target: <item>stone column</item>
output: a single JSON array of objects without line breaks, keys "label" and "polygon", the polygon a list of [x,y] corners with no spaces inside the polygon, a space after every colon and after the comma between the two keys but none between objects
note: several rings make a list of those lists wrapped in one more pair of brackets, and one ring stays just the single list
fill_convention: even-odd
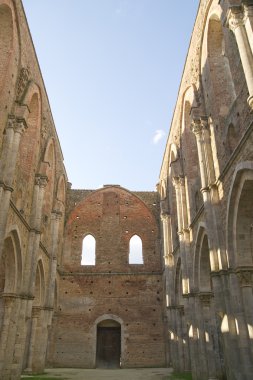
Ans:
[{"label": "stone column", "polygon": [[32,311],[31,331],[31,333],[29,345],[28,359],[27,363],[27,367],[26,372],[32,372],[33,361],[33,357],[36,343],[36,334],[38,321],[40,314],[41,311],[40,308],[33,308]]},{"label": "stone column", "polygon": [[183,294],[189,293],[189,279],[187,263],[187,258],[189,258],[188,252],[189,244],[188,246],[189,234],[187,216],[187,209],[185,191],[185,179],[182,175],[173,177],[173,184],[175,188],[176,194],[177,207],[178,225],[178,232],[180,244],[180,253],[182,265],[182,282]]},{"label": "stone column", "polygon": [[42,208],[45,188],[47,184],[47,177],[43,176],[37,175],[35,179],[35,183],[34,190],[32,208],[30,222],[31,229],[29,233],[29,239],[24,272],[24,276],[23,293],[29,296],[33,296],[34,286],[36,273],[38,252],[40,240],[40,230],[42,214]]},{"label": "stone column", "polygon": [[214,184],[215,178],[210,138],[210,134],[208,120],[206,117],[202,117],[193,120],[191,127],[192,132],[194,133],[196,137],[199,161],[201,177],[201,182],[202,186],[201,190],[203,197],[204,205],[206,213],[206,219],[210,256],[210,264],[212,272],[223,268],[227,268],[227,261],[225,253],[222,252],[221,247],[221,239],[218,232],[219,226],[219,219],[216,214],[216,209],[219,199],[217,190]]},{"label": "stone column", "polygon": [[249,356],[249,362],[245,365],[251,368],[253,372],[253,343],[252,345],[253,337],[253,267],[242,267],[237,269],[237,275],[241,291],[242,299],[242,303],[243,309],[239,315],[238,314],[238,319],[240,319],[240,323],[239,330],[241,341],[242,339],[241,346],[247,351],[247,355],[245,354],[243,355],[244,357]]},{"label": "stone column", "polygon": [[[237,274],[239,281],[240,286],[243,300],[243,304],[246,322],[252,326],[253,326],[253,268],[251,267],[246,267],[244,268],[238,268],[237,270]],[[253,335],[252,338],[253,340]]]},{"label": "stone column", "polygon": [[220,373],[217,374],[216,363],[215,350],[215,346],[214,337],[212,331],[212,325],[214,322],[215,317],[211,308],[211,297],[214,295],[211,293],[200,293],[199,296],[200,304],[201,308],[202,324],[203,331],[202,336],[203,340],[203,344],[205,347],[205,358],[207,362],[207,370],[208,380],[216,380],[220,377]]},{"label": "stone column", "polygon": [[[45,303],[47,307],[53,310],[54,305],[55,289],[55,285],[57,266],[57,257],[59,234],[59,230],[60,224],[62,217],[62,213],[59,211],[54,211],[52,212],[51,235],[51,243],[50,260],[49,279],[47,291],[46,295],[46,299]],[[51,325],[51,321],[50,319],[50,323]]]},{"label": "stone column", "polygon": [[244,5],[244,12],[245,26],[248,38],[252,53],[253,55],[253,5]]},{"label": "stone column", "polygon": [[170,306],[173,304],[174,300],[169,293],[171,288],[172,290],[173,286],[173,279],[174,261],[174,257],[172,253],[172,248],[171,225],[171,215],[167,214],[168,213],[163,213],[162,215],[161,213],[161,218],[163,229],[163,247],[165,266],[165,279],[166,301],[166,306]]},{"label": "stone column", "polygon": [[14,177],[18,151],[22,134],[27,127],[26,123],[24,119],[18,119],[12,115],[8,118],[3,145],[0,161],[0,201],[1,205],[0,222],[0,257],[1,257],[3,249],[6,226],[11,194],[13,190],[12,186]]},{"label": "stone column", "polygon": [[15,351],[15,342],[16,336],[18,332],[17,328],[21,301],[19,297],[13,294],[3,294],[4,302],[4,315],[1,332],[0,343],[0,366],[1,380],[9,379],[13,371],[13,367],[15,367],[15,363],[13,359]]},{"label": "stone column", "polygon": [[[248,103],[251,109],[253,108],[253,57],[251,48],[249,40],[252,40],[252,34],[248,37],[245,26],[245,21],[244,8],[241,6],[232,6],[229,10],[227,16],[227,26],[234,32],[237,43],[240,56],[245,76],[247,85],[248,86],[249,94]],[[247,26],[249,30],[249,24],[247,21]]]}]

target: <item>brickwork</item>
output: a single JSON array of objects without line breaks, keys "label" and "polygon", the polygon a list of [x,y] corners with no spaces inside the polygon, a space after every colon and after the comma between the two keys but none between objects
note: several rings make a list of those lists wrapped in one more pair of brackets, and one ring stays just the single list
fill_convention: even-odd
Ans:
[{"label": "brickwork", "polygon": [[[171,366],[178,371],[191,371],[194,380],[251,380],[253,371],[253,255],[252,251],[253,133],[253,2],[248,0],[201,0],[187,56],[156,192],[132,192],[117,185],[107,185],[98,190],[72,190],[65,171],[62,153],[21,0],[0,0],[0,266],[0,379],[5,380],[18,380],[22,372],[42,373],[46,365],[91,368],[96,366],[116,364],[124,367]],[[96,243],[94,265],[81,265],[83,239],[91,234]],[[129,250],[135,236],[142,245],[142,263],[130,264]]]},{"label": "brickwork", "polygon": [[[49,363],[55,366],[71,366],[88,368],[96,366],[96,326],[99,318],[112,319],[116,317],[121,321],[122,339],[121,367],[165,366],[165,353],[163,329],[163,302],[162,267],[160,253],[160,238],[159,227],[157,193],[132,193],[118,186],[107,186],[97,191],[89,191],[69,190],[67,203],[73,207],[68,210],[65,231],[65,237],[62,264],[59,270],[60,275],[58,283],[58,308],[54,323],[48,357]],[[88,234],[92,234],[96,240],[96,266],[81,265],[82,245],[83,238]],[[143,264],[129,264],[129,240],[133,235],[137,235],[142,239],[143,249]]]}]

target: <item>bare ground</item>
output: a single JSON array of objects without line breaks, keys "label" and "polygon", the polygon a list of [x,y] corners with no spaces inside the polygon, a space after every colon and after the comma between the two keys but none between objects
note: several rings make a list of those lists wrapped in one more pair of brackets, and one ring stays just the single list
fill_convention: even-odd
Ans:
[{"label": "bare ground", "polygon": [[49,377],[55,377],[63,380],[167,380],[171,377],[168,376],[172,373],[172,369],[168,368],[151,368],[129,369],[105,369],[107,370],[99,369],[62,369],[48,369],[44,372],[48,375],[45,378]]}]

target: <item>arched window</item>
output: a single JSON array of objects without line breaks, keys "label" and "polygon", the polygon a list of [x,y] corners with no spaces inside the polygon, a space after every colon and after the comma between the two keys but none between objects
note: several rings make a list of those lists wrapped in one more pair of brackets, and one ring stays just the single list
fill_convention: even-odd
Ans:
[{"label": "arched window", "polygon": [[83,240],[82,251],[82,256],[81,265],[95,265],[96,257],[96,242],[95,238],[91,235],[86,235]]},{"label": "arched window", "polygon": [[134,235],[130,240],[129,245],[129,264],[143,264],[142,242],[141,238],[137,235]]},{"label": "arched window", "polygon": [[212,82],[214,97],[216,100],[216,108],[218,109],[221,116],[225,116],[227,115],[232,104],[236,97],[233,79],[232,78],[229,61],[225,53],[225,43],[222,24],[220,20],[214,16],[214,17],[209,20],[207,41],[208,45],[208,55],[210,70],[210,77]]}]

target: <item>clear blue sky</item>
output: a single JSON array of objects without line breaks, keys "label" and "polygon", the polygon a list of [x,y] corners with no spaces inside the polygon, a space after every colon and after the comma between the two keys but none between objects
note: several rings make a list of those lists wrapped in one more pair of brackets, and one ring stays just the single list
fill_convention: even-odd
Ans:
[{"label": "clear blue sky", "polygon": [[41,68],[62,150],[69,181],[73,184],[72,188],[96,189],[104,184],[118,184],[131,190],[153,191],[158,180],[163,155],[193,26],[198,6],[199,0],[23,0],[25,10]]}]

